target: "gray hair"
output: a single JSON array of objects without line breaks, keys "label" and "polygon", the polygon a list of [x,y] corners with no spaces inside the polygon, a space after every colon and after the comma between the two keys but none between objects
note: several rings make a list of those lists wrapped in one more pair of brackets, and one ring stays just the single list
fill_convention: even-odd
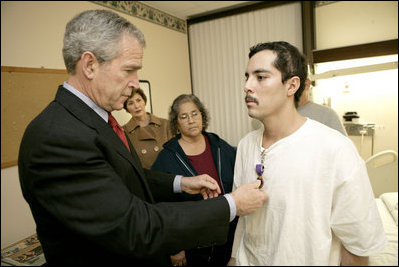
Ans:
[{"label": "gray hair", "polygon": [[87,51],[92,52],[100,63],[106,62],[111,60],[118,56],[120,40],[125,33],[135,38],[144,49],[145,45],[145,41],[144,36],[140,30],[127,20],[113,12],[105,10],[88,10],[76,15],[71,21],[67,23],[64,37],[63,48],[63,55],[66,68],[69,74],[75,74],[75,68],[77,63],[80,59],[82,54]]}]

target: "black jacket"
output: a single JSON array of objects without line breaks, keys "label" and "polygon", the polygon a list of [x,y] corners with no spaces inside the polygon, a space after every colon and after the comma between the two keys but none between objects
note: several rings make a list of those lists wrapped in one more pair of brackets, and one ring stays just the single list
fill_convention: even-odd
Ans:
[{"label": "black jacket", "polygon": [[[184,152],[178,142],[178,139],[182,136],[178,135],[167,142],[163,145],[164,149],[159,154],[151,169],[156,171],[160,171],[187,177],[193,176],[197,176],[198,174],[192,165]],[[217,135],[213,133],[204,132],[204,135],[207,136],[210,142],[212,153],[219,177],[222,183],[222,189],[223,193],[230,193],[232,189],[234,172],[234,168],[236,153],[236,149],[231,146]],[[185,200],[203,199],[201,195],[194,196],[186,194]]]},{"label": "black jacket", "polygon": [[107,265],[118,266],[166,265],[170,263],[168,255],[178,250],[214,244],[224,244],[229,227],[229,205],[225,198],[220,197],[202,201],[188,202],[168,202],[176,200],[173,190],[174,175],[156,172],[143,169],[130,141],[131,154],[126,148],[112,128],[93,110],[72,93],[60,86],[54,101],[29,124],[22,139],[19,154],[19,173],[23,196],[29,204],[37,227],[37,233],[47,261],[49,265],[59,266],[63,265],[72,266],[80,265],[89,266]]},{"label": "black jacket", "polygon": [[[178,142],[180,134],[167,142],[163,145],[164,149],[159,154],[151,169],[155,171],[160,171],[187,177],[199,175],[194,168]],[[236,149],[223,140],[217,134],[206,132],[202,133],[208,137],[210,144],[215,165],[222,184],[222,194],[230,193],[232,189],[234,174],[234,168],[236,153]],[[186,250],[186,257],[189,265],[214,265],[225,266],[230,258],[234,234],[238,217],[230,223],[227,244],[220,246],[213,246],[205,248],[192,250]],[[183,192],[180,196],[181,201],[194,200],[202,200],[202,194],[190,195]]]}]

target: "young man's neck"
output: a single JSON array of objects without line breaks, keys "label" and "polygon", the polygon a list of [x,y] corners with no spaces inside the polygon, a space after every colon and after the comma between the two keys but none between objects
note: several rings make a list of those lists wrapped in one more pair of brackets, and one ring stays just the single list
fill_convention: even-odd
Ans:
[{"label": "young man's neck", "polygon": [[297,114],[296,109],[289,112],[268,118],[265,118],[262,122],[264,126],[263,138],[262,145],[265,148],[267,148],[276,142],[290,135],[300,128],[306,121],[306,118],[302,117],[298,112]]}]

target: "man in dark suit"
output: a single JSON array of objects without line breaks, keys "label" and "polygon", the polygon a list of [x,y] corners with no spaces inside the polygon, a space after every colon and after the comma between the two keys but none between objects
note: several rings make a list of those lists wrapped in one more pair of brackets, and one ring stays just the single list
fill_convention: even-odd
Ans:
[{"label": "man in dark suit", "polygon": [[[261,206],[267,199],[267,193],[257,189],[258,183],[246,184],[230,194],[218,197],[220,190],[215,180],[206,175],[191,177],[175,176],[143,169],[131,143],[122,132],[120,138],[107,122],[115,122],[110,111],[120,110],[133,89],[139,86],[137,73],[142,65],[143,49],[145,45],[144,36],[135,26],[115,13],[104,10],[93,10],[80,13],[67,24],[64,40],[63,55],[69,76],[68,81],[59,87],[55,99],[28,125],[22,140],[19,155],[19,173],[21,186],[24,197],[29,204],[37,226],[37,231],[48,265],[116,265],[120,264],[161,265],[170,264],[168,255],[184,249],[220,244],[226,241],[229,222],[236,216],[249,214]],[[201,193],[206,200],[194,202],[174,202],[176,193],[183,192],[194,194]]]}]

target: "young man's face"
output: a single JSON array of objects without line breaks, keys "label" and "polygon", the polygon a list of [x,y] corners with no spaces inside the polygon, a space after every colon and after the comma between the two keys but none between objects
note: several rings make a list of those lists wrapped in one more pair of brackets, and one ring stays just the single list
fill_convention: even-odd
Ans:
[{"label": "young man's face", "polygon": [[278,115],[283,106],[287,104],[287,86],[282,83],[282,76],[280,71],[275,68],[272,64],[276,58],[277,55],[271,50],[263,50],[258,52],[250,58],[245,72],[246,82],[244,88],[246,95],[245,99],[248,110],[248,115],[253,118],[260,120],[267,118],[274,115]]}]

